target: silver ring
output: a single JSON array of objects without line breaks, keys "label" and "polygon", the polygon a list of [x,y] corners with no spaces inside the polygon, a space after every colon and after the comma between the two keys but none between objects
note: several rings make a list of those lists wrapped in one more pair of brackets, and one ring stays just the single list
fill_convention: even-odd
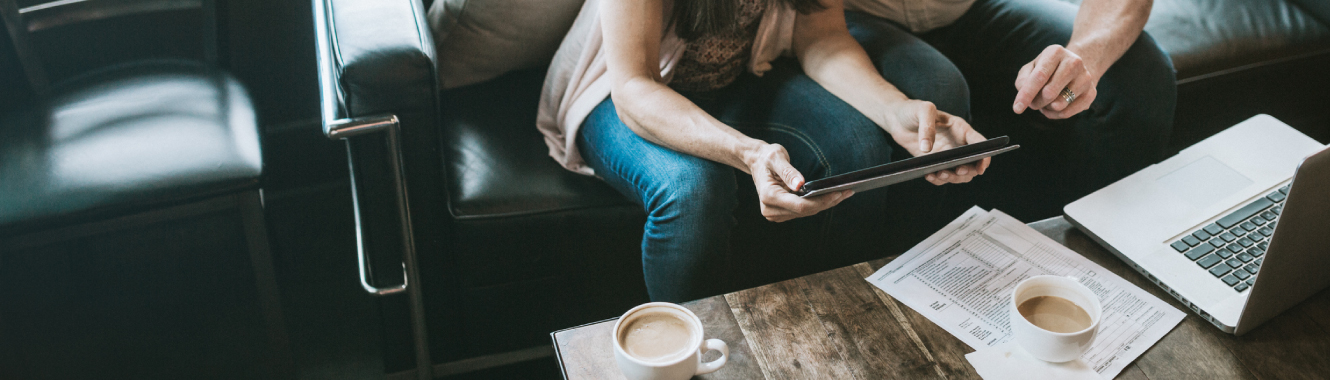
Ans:
[{"label": "silver ring", "polygon": [[1076,94],[1068,88],[1064,87],[1060,94],[1061,97],[1069,104],[1075,101],[1077,94]]}]

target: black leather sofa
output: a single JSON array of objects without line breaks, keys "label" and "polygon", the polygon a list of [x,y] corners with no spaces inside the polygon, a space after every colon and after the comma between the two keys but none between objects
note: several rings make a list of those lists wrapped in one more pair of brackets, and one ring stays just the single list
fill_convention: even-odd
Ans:
[{"label": "black leather sofa", "polygon": [[[547,355],[547,332],[616,315],[647,298],[641,277],[639,251],[643,215],[639,207],[596,180],[566,172],[550,159],[534,122],[544,68],[513,72],[485,83],[441,92],[435,90],[434,61],[450,59],[436,56],[424,26],[422,1],[315,0],[315,10],[328,15],[326,60],[341,63],[326,74],[331,91],[325,92],[325,112],[351,118],[396,114],[400,120],[400,144],[410,225],[415,249],[434,372],[449,373]],[[1176,151],[1252,115],[1268,112],[1323,142],[1330,138],[1330,113],[1321,90],[1330,86],[1330,5],[1320,0],[1157,0],[1147,31],[1171,54],[1178,72],[1179,97],[1176,124],[1170,146]],[[381,279],[397,278],[403,219],[390,203],[375,210],[362,203],[360,224],[381,230],[382,247],[368,246],[372,266]],[[387,319],[385,352],[390,373],[412,368],[406,312],[399,310]],[[390,167],[385,142],[350,142],[353,167]],[[768,236],[746,236],[744,226],[761,220],[741,217],[738,238],[749,254],[798,237],[797,233]],[[752,286],[802,273],[776,271],[755,259],[745,263],[745,272],[766,274],[743,279]],[[357,172],[355,185],[361,200],[373,197],[392,199],[392,189],[372,189],[376,184]],[[893,189],[904,194],[927,194],[928,187],[904,183]],[[920,236],[932,227],[902,226],[902,236]],[[911,244],[903,238],[899,247],[885,248],[881,255]],[[805,274],[828,268],[805,267]]]}]

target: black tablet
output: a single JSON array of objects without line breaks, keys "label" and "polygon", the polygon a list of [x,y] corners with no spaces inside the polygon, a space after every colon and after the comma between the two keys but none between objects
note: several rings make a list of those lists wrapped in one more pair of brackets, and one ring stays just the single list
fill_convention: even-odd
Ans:
[{"label": "black tablet", "polygon": [[1008,145],[1009,139],[1006,135],[984,141],[860,170],[808,182],[795,194],[805,197],[811,197],[835,191],[852,190],[856,192],[873,189],[922,177],[930,173],[949,169],[1019,148],[1019,145]]}]

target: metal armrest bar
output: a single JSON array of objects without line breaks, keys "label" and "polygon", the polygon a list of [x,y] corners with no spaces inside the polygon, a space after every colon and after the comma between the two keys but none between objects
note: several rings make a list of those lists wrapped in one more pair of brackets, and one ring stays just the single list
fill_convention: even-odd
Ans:
[{"label": "metal armrest bar", "polygon": [[389,287],[378,287],[370,282],[371,264],[365,249],[363,222],[361,215],[359,193],[355,187],[355,164],[350,145],[347,146],[348,162],[352,186],[352,199],[356,232],[360,282],[362,287],[371,294],[378,296],[390,295],[405,291],[411,282],[407,267],[412,260],[414,255],[402,165],[401,160],[398,128],[400,124],[394,115],[335,120],[328,128],[328,138],[335,140],[343,140],[356,136],[374,133],[387,133],[387,141],[389,149],[389,162],[393,176],[397,207],[403,231],[403,280],[401,285]]},{"label": "metal armrest bar", "polygon": [[392,173],[402,237],[402,262],[405,279],[400,286],[385,288],[374,287],[370,280],[370,262],[364,250],[364,239],[355,171],[355,163],[350,142],[346,140],[356,223],[360,281],[363,288],[372,295],[380,296],[405,292],[408,297],[413,334],[417,380],[433,380],[433,370],[427,328],[424,314],[423,297],[417,265],[409,207],[400,136],[400,123],[396,115],[370,116],[349,119],[345,118],[344,100],[338,81],[340,67],[337,37],[331,21],[333,6],[331,0],[312,0],[320,94],[320,108],[324,134],[332,140],[342,140],[376,132],[386,132],[389,164]]}]

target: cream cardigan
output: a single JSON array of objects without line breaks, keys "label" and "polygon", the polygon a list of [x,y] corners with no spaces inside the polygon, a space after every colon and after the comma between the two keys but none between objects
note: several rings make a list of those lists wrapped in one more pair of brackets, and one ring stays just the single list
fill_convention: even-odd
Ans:
[{"label": "cream cardigan", "polygon": [[[587,0],[570,30],[562,42],[547,72],[538,111],[537,126],[544,136],[551,157],[567,169],[584,175],[594,175],[593,170],[586,166],[577,149],[576,135],[580,126],[593,109],[610,95],[611,85],[606,75],[607,67],[605,60],[602,31],[599,14],[600,0]],[[761,18],[749,63],[749,70],[759,76],[771,69],[770,61],[790,52],[796,12],[782,2],[772,2]],[[660,45],[660,64],[661,76],[667,84],[687,44],[671,31],[666,31]]]}]

